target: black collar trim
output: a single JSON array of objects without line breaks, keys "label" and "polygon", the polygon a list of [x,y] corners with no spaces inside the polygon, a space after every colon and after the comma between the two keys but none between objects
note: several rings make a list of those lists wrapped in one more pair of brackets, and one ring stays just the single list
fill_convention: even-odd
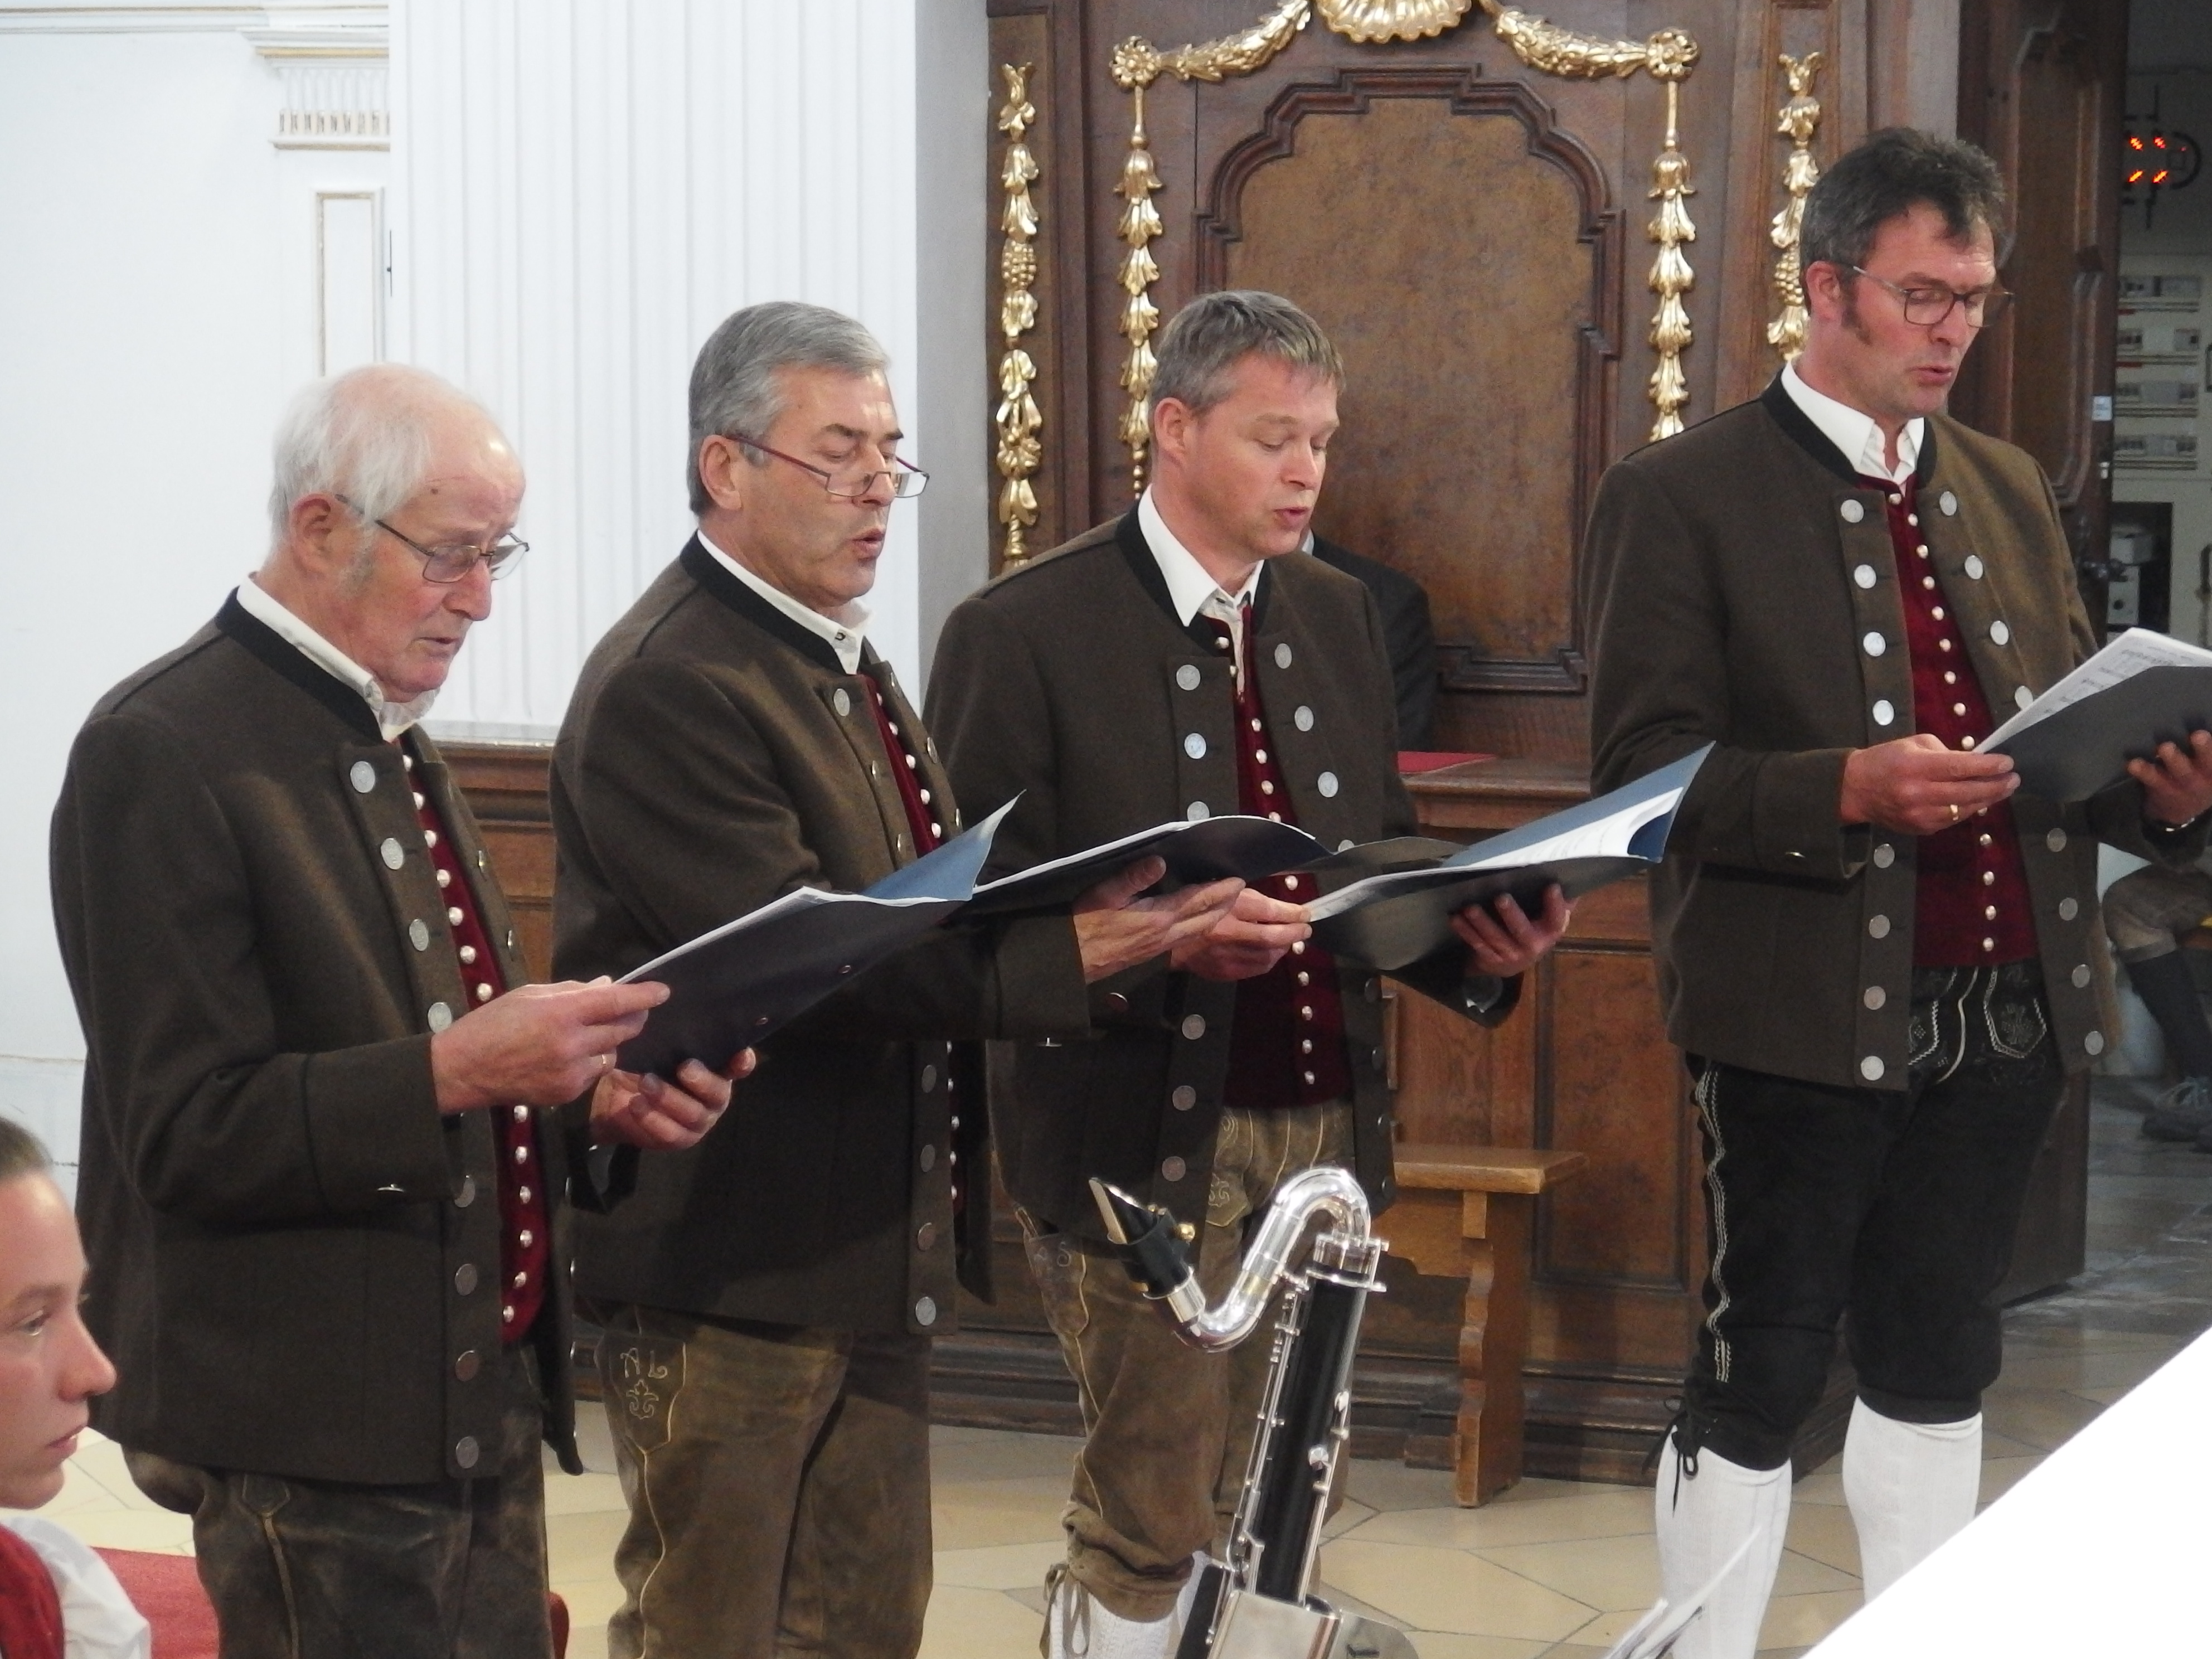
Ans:
[{"label": "black collar trim", "polygon": [[[1782,376],[1778,373],[1759,400],[1777,424],[1817,462],[1847,483],[1858,488],[1870,487],[1867,479],[1800,407],[1783,383]],[[1933,476],[1936,457],[1936,424],[1932,417],[1923,421],[1923,434],[1915,468],[1915,487],[1925,485]]]},{"label": "black collar trim", "polygon": [[365,699],[243,607],[234,592],[227,597],[214,622],[216,628],[279,675],[325,705],[368,742],[384,742],[380,723]]},{"label": "black collar trim", "polygon": [[[1133,507],[1116,525],[1115,538],[1137,582],[1179,631],[1185,633],[1198,647],[1210,653],[1214,648],[1215,637],[1195,616],[1187,627],[1178,617],[1158,562],[1144,534],[1137,510]],[[1255,638],[1264,631],[1274,583],[1267,562],[1263,562],[1253,599],[1253,631]]]},{"label": "black collar trim", "polygon": [[708,594],[816,665],[836,676],[845,677],[843,664],[830,643],[777,609],[726,569],[695,535],[684,548],[678,561],[684,572]]}]

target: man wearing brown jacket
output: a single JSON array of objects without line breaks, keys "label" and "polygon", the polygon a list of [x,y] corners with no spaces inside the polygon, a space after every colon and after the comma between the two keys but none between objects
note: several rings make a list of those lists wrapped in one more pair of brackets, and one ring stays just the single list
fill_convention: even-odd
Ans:
[{"label": "man wearing brown jacket", "polygon": [[729,1084],[693,1064],[681,1090],[611,1073],[611,1054],[665,992],[654,985],[530,985],[472,814],[418,722],[521,545],[508,536],[523,493],[519,464],[486,413],[433,375],[386,365],[309,387],[278,431],[272,550],[206,628],[104,696],[77,737],[52,832],[52,884],[63,955],[88,1043],[79,1204],[92,1260],[88,1317],[122,1375],[94,1413],[151,1497],[193,1516],[197,1558],[230,1656],[269,1659],[328,1653],[524,1659],[550,1655],[540,1440],[574,1472],[564,1193],[587,1144],[690,1145],[727,1103]]},{"label": "man wearing brown jacket", "polygon": [[[1334,428],[1341,363],[1313,319],[1276,295],[1231,291],[1195,300],[1163,332],[1152,416],[1156,477],[1133,510],[1004,577],[955,610],[939,645],[929,704],[962,795],[980,811],[1021,796],[998,842],[1008,866],[1026,866],[1165,821],[1243,811],[1299,823],[1332,849],[1414,830],[1413,810],[1395,770],[1396,703],[1377,606],[1365,586],[1316,559],[1300,558]],[[1200,1279],[1218,1295],[1282,1180],[1318,1163],[1354,1167],[1378,1211],[1392,1200],[1389,1104],[1382,1069],[1380,985],[1373,975],[1339,968],[1305,935],[1313,877],[1290,874],[1247,891],[1228,927],[1093,988],[1093,1041],[1020,1045],[995,1110],[1001,1168],[1029,1237],[1030,1261],[1079,1389],[1086,1431],[1067,1515],[1068,1558],[1048,1614],[1049,1653],[1146,1659],[1168,1652],[1179,1594],[1235,1504],[1265,1374],[1267,1342],[1204,1355],[1179,1344],[1106,1249],[1085,1182],[1101,1176],[1203,1225]],[[1466,913],[1455,945],[1401,975],[1468,1016],[1494,1024],[1514,1006],[1518,975],[1558,939],[1566,912],[1556,892],[1541,918]]]},{"label": "man wearing brown jacket", "polygon": [[[580,1230],[577,1280],[605,1327],[601,1374],[633,1518],[617,1553],[628,1600],[610,1626],[612,1652],[743,1659],[770,1653],[902,1659],[918,1647],[931,1574],[927,1420],[929,1339],[949,1326],[960,1281],[987,1293],[989,1194],[986,1123],[973,1049],[948,1040],[1085,1032],[1087,981],[1206,931],[1237,894],[1234,882],[1130,903],[1161,872],[1151,860],[1063,915],[933,933],[767,1042],[739,1120],[696,1152],[647,1161],[629,1202]],[[866,608],[894,500],[917,494],[925,477],[902,462],[883,350],[857,322],[818,307],[772,301],[731,316],[702,347],[691,381],[693,539],[590,656],[556,749],[556,962],[567,973],[617,973],[799,886],[863,889],[959,832],[963,818],[933,742],[867,636]]]},{"label": "man wearing brown jacket", "polygon": [[2030,1167],[2066,1075],[2102,1053],[2112,1029],[2108,967],[2096,921],[2096,840],[2169,862],[2194,855],[2212,795],[2212,734],[2201,733],[2087,802],[2063,805],[2021,794],[2008,758],[1977,752],[1998,722],[2068,672],[2094,645],[2051,494],[2032,458],[1941,413],[1965,351],[2003,301],[1992,253],[2002,192],[1994,163],[1971,145],[1899,129],[1876,134],[1826,173],[1807,203],[1802,246],[1812,319],[1806,349],[1760,398],[1619,463],[1602,483],[1585,544],[1586,606],[1595,629],[1593,739],[1596,785],[1611,788],[1710,742],[1716,745],[1684,801],[1652,896],[1661,984],[1672,1037],[1686,1054],[1705,1136],[1712,1256],[1694,1365],[1658,1472],[1658,1535],[1665,1595],[1687,1596],[1755,1540],[1677,1650],[1691,1659],[1750,1659],[1784,1542],[1791,1439],[1821,1395],[1840,1320],[1859,1379],[1843,1474],[1871,1597],[1972,1517],[1979,1477],[1981,1394],[2000,1369],[1999,1322],[1988,1300],[2003,1278]]}]

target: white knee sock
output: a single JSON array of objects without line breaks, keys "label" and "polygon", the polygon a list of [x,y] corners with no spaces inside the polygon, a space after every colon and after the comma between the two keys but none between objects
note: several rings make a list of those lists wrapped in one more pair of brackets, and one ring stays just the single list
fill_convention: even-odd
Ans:
[{"label": "white knee sock", "polygon": [[1973,1518],[1978,1493],[1982,1446],[1982,1418],[1933,1425],[1909,1423],[1883,1416],[1861,1401],[1856,1402],[1847,1432],[1843,1474],[1844,1492],[1858,1536],[1866,1599],[1871,1601]]},{"label": "white knee sock", "polygon": [[1678,1607],[1704,1587],[1754,1531],[1761,1534],[1741,1564],[1707,1599],[1705,1611],[1691,1623],[1674,1650],[1676,1659],[1752,1659],[1786,1535],[1791,1485],[1789,1465],[1763,1472],[1734,1463],[1706,1448],[1698,1452],[1694,1478],[1683,1470],[1679,1452],[1670,1434],[1659,1462],[1656,1504],[1663,1596]]},{"label": "white knee sock", "polygon": [[1173,1615],[1145,1623],[1115,1615],[1064,1571],[1056,1577],[1047,1609],[1044,1659],[1170,1659],[1177,1622]]}]

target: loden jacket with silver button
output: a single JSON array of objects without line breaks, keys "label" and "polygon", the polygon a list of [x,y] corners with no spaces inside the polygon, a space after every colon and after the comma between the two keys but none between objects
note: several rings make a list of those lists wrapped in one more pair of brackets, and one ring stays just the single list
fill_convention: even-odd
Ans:
[{"label": "loden jacket with silver button", "polygon": [[[635,1194],[578,1229],[577,1287],[586,1297],[712,1317],[928,1334],[950,1330],[958,1282],[988,1296],[988,1123],[975,1039],[1081,1032],[1089,1017],[1074,929],[1064,915],[936,930],[769,1039],[724,1121],[695,1149],[636,1157]],[[799,886],[860,890],[915,860],[914,834],[861,678],[846,673],[832,647],[745,587],[694,539],[592,651],[556,743],[551,802],[556,845],[555,970],[562,977],[619,974]],[[949,836],[963,823],[936,750],[886,665],[870,650],[861,665],[879,684],[893,722],[916,741],[915,771]]]},{"label": "loden jacket with silver button", "polygon": [[[994,866],[1015,870],[1172,820],[1238,810],[1232,664],[1181,625],[1133,510],[1002,576],[953,611],[938,645],[927,706],[962,798],[981,811],[1023,797],[999,832]],[[1011,1196],[1036,1216],[1085,1237],[1102,1234],[1086,1181],[1100,1176],[1194,1220],[1204,1214],[1229,1057],[1237,987],[1168,970],[1164,958],[1092,987],[1093,1030],[1079,1042],[1015,1046],[993,1079],[1000,1165]],[[1256,664],[1268,730],[1299,824],[1330,848],[1416,832],[1415,813],[1396,769],[1396,704],[1379,611],[1364,586],[1316,559],[1268,560],[1254,604]],[[1379,981],[1372,974],[1340,968],[1340,995],[1354,1085],[1356,1170],[1377,1210],[1394,1198]],[[1463,1014],[1494,1024],[1515,1005],[1519,983],[1486,981],[1472,1002],[1461,980],[1467,953],[1456,945],[1395,975]]]},{"label": "loden jacket with silver button", "polygon": [[[1602,479],[1583,549],[1583,610],[1591,624],[1593,787],[1610,790],[1711,742],[1717,744],[1680,807],[1664,865],[1650,887],[1656,951],[1670,1038],[1686,1051],[1770,1073],[1838,1086],[1905,1087],[1917,838],[1838,821],[1838,800],[1849,752],[1912,732],[1912,673],[1884,499],[1797,409],[1778,380],[1763,396],[1622,459]],[[1919,528],[1990,707],[2000,720],[2054,684],[2095,647],[2050,485],[2027,453],[1939,415],[1929,418],[1917,469]],[[2204,848],[2204,825],[2170,833],[2145,824],[2140,787],[2126,781],[2081,804],[2012,798],[2054,1034],[2067,1068],[2086,1067],[2116,1032],[2110,971],[2096,904],[2096,842],[2168,864],[2186,864]]]},{"label": "loden jacket with silver button", "polygon": [[[91,1262],[88,1321],[118,1364],[118,1385],[93,1405],[94,1425],[126,1445],[197,1466],[368,1484],[412,1484],[468,1474],[501,1443],[501,1341],[495,1137],[487,1113],[439,1114],[429,1057],[431,1035],[470,1006],[411,793],[425,792],[449,828],[507,984],[528,978],[473,816],[425,732],[386,743],[365,702],[231,599],[211,625],[101,698],[76,738],[52,826],[50,878],[62,954],[88,1044],[78,1202]],[[532,1333],[550,1396],[546,1435],[574,1470],[568,1301],[556,1284]],[[569,1211],[557,1201],[582,1149],[580,1113],[538,1112],[537,1135],[560,1261]]]}]

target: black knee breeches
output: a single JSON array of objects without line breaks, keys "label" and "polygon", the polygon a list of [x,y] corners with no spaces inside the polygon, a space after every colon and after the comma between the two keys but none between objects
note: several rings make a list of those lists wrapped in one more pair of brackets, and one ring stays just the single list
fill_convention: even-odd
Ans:
[{"label": "black knee breeches", "polygon": [[2063,1079],[2032,963],[1990,969],[1923,970],[1914,978],[1913,1059],[1906,1090],[1892,1091],[1819,1085],[1691,1057],[1707,1156],[1706,1195],[1713,1261],[1704,1293],[1707,1310],[1675,1437],[1686,1456],[1703,1444],[1750,1468],[1778,1468],[1823,1391],[1838,1325],[1843,1322],[1863,1400],[1883,1414],[1907,1421],[1951,1422],[1974,1415],[2002,1361],[1998,1316],[1990,1299],[2006,1273],[2028,1175],[2059,1097]]}]

